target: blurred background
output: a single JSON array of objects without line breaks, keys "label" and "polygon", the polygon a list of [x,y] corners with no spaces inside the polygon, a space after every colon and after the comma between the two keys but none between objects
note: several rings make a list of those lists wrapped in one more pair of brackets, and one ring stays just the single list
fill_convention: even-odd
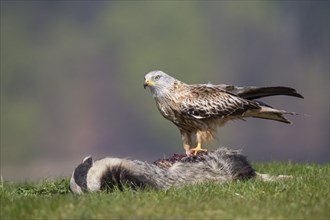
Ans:
[{"label": "blurred background", "polygon": [[95,159],[108,156],[151,161],[184,152],[180,135],[176,127],[161,116],[149,91],[143,89],[143,78],[146,73],[155,69],[163,71],[187,83],[220,83],[236,85],[274,86],[278,85],[295,87],[306,99],[287,97],[271,97],[262,100],[277,108],[297,112],[302,115],[288,117],[294,124],[289,125],[271,121],[256,119],[232,122],[219,129],[219,139],[205,146],[210,150],[223,146],[241,150],[252,162],[287,161],[303,163],[329,163],[329,1],[211,1],[207,2],[185,1],[140,2],[100,1],[1,1],[1,175],[4,180],[32,180],[70,175],[74,168],[86,155],[92,155]]}]

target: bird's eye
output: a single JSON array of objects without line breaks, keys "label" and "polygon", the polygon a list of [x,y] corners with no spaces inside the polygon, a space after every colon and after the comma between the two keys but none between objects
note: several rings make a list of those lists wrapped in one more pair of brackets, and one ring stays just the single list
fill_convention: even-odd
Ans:
[{"label": "bird's eye", "polygon": [[161,76],[160,75],[156,75],[155,78],[155,80],[159,80]]}]

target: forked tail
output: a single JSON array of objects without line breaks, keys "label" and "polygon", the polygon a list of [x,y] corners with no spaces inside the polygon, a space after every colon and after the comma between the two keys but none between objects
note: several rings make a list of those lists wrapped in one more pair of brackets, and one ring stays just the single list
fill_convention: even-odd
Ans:
[{"label": "forked tail", "polygon": [[252,111],[249,114],[250,117],[252,117],[266,119],[273,120],[289,124],[291,124],[291,122],[282,115],[284,114],[297,115],[297,113],[293,112],[289,112],[282,110],[278,110],[273,108],[269,106],[262,106],[261,109]]}]

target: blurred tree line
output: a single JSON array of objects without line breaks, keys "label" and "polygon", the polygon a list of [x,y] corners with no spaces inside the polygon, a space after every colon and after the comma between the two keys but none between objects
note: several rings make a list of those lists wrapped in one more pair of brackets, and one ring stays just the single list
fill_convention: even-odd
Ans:
[{"label": "blurred tree line", "polygon": [[290,119],[295,123],[291,126],[277,123],[253,120],[228,124],[225,128],[219,129],[219,141],[210,145],[210,150],[220,145],[241,149],[252,161],[291,160],[299,162],[329,162],[329,1],[234,1],[207,2],[171,1],[154,2],[146,1],[132,2],[108,1],[1,1],[1,159],[2,175],[6,178],[19,177],[19,170],[24,177],[40,176],[42,172],[67,175],[84,156],[91,154],[100,157],[108,155],[153,160],[182,151],[180,135],[174,126],[159,115],[149,91],[143,91],[143,75],[152,70],[160,69],[187,83],[221,83],[239,85],[254,85],[258,86],[281,85],[294,87],[305,96],[305,100],[282,97],[270,98],[265,101],[276,107],[304,114]]}]

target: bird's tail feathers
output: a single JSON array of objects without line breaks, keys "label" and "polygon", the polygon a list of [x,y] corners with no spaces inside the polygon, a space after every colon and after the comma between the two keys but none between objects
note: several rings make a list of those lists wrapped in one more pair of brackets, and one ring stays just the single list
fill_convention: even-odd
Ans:
[{"label": "bird's tail feathers", "polygon": [[263,106],[257,111],[252,111],[250,116],[252,117],[266,119],[273,120],[289,124],[291,124],[291,121],[290,121],[283,116],[283,114],[296,115],[298,115],[298,113],[293,112],[289,112],[282,110],[275,109],[268,106]]}]

